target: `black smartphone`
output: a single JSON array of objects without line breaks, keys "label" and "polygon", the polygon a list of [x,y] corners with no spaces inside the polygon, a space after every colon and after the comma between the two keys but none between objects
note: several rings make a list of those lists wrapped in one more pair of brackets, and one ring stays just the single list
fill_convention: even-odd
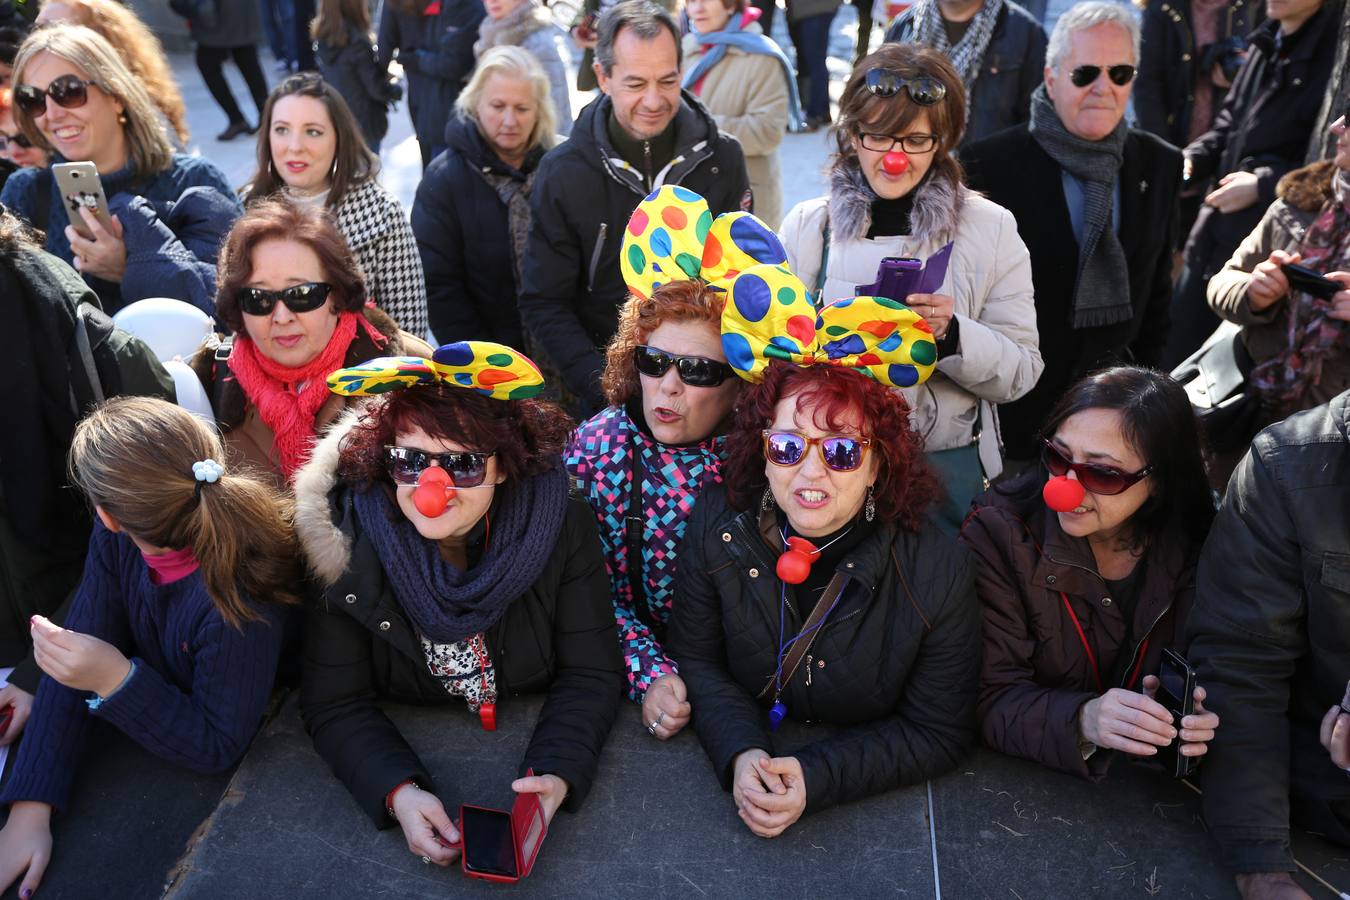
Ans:
[{"label": "black smartphone", "polygon": [[511,815],[506,811],[467,806],[462,809],[461,831],[463,840],[463,867],[468,872],[510,877],[518,876]]},{"label": "black smartphone", "polygon": [[[1173,724],[1180,733],[1182,719],[1194,712],[1194,692],[1196,685],[1196,672],[1183,657],[1169,648],[1164,649],[1159,672],[1160,683],[1155,699],[1173,715]],[[1194,769],[1198,758],[1185,756],[1180,753],[1181,740],[1179,733],[1171,744],[1158,750],[1157,760],[1176,777],[1184,777]]]},{"label": "black smartphone", "polygon": [[1295,263],[1286,263],[1281,265],[1282,270],[1289,282],[1292,291],[1301,291],[1323,300],[1329,300],[1337,293],[1347,289],[1344,285],[1306,267]]}]

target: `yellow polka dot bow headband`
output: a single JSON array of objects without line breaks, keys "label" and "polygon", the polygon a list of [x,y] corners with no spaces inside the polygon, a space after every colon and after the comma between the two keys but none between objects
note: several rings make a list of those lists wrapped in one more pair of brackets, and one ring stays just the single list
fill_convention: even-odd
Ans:
[{"label": "yellow polka dot bow headband", "polygon": [[442,346],[435,351],[432,360],[415,357],[390,357],[378,358],[357,366],[337,370],[328,376],[327,383],[333,393],[348,396],[370,396],[417,385],[441,383],[474,391],[496,399],[510,400],[534,397],[544,389],[544,379],[535,363],[514,349],[498,343],[482,341],[463,341]]}]

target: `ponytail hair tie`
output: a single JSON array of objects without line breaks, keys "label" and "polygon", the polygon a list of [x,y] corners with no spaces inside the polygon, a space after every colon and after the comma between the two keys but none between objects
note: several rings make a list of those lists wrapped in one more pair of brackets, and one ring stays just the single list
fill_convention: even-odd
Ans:
[{"label": "ponytail hair tie", "polygon": [[197,482],[195,492],[199,498],[203,484],[208,483],[217,483],[224,472],[223,466],[209,458],[201,461],[194,462],[192,466],[192,472]]}]

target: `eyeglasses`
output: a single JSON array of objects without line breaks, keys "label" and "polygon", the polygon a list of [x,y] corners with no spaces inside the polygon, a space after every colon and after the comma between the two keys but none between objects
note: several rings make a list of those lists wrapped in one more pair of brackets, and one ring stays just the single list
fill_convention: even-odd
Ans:
[{"label": "eyeglasses", "polygon": [[45,90],[28,84],[21,84],[15,87],[13,95],[17,106],[32,117],[40,117],[46,113],[46,98],[49,97],[59,106],[68,110],[84,106],[88,100],[88,87],[96,84],[92,81],[84,80],[73,74],[65,74],[54,79]]},{"label": "eyeglasses", "polygon": [[20,148],[29,149],[33,147],[32,143],[24,134],[20,133],[10,135],[0,132],[0,152],[6,151],[11,143]]},{"label": "eyeglasses", "polygon": [[642,344],[634,348],[634,363],[640,374],[659,379],[674,365],[680,378],[686,385],[698,387],[711,387],[719,385],[729,378],[735,376],[734,370],[726,363],[704,357],[675,355]]},{"label": "eyeglasses", "polygon": [[1154,468],[1151,464],[1134,473],[1123,472],[1113,467],[1084,463],[1074,463],[1050,442],[1046,440],[1042,454],[1042,462],[1052,476],[1063,476],[1072,471],[1086,490],[1099,495],[1110,496],[1122,493],[1149,475]]},{"label": "eyeglasses", "polygon": [[266,316],[272,313],[277,302],[281,301],[292,313],[302,313],[318,309],[324,304],[332,289],[330,284],[319,282],[309,282],[274,291],[246,287],[239,290],[238,297],[239,306],[245,314],[257,316]]},{"label": "eyeglasses", "polygon": [[930,106],[939,102],[945,97],[946,88],[941,81],[926,75],[908,79],[895,72],[880,68],[872,68],[865,74],[865,85],[873,95],[885,98],[895,96],[903,87],[907,92],[911,101],[921,106]]},{"label": "eyeglasses", "polygon": [[772,464],[783,467],[793,467],[802,462],[809,447],[815,444],[825,465],[832,470],[841,472],[854,471],[862,465],[870,439],[841,436],[818,438],[808,438],[799,433],[791,431],[778,431],[765,429],[763,433],[765,458]]},{"label": "eyeglasses", "polygon": [[[1082,65],[1073,69],[1070,74],[1070,80],[1075,87],[1083,88],[1093,84],[1100,76],[1104,67],[1093,65]],[[1136,72],[1136,66],[1125,64],[1121,64],[1104,68],[1111,82],[1118,86],[1123,86],[1130,83],[1134,79]]]},{"label": "eyeglasses", "polygon": [[487,461],[495,453],[467,452],[453,452],[433,454],[418,449],[388,445],[385,449],[388,472],[394,483],[402,485],[416,485],[423,472],[434,463],[450,475],[453,488],[470,488],[482,486],[486,477]]},{"label": "eyeglasses", "polygon": [[906,153],[921,154],[933,151],[936,147],[940,137],[935,134],[909,134],[898,137],[887,134],[860,132],[859,137],[860,144],[869,151],[888,153],[898,144]]}]

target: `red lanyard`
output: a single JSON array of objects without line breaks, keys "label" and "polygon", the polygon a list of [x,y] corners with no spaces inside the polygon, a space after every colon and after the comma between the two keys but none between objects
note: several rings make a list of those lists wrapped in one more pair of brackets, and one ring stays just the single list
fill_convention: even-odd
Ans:
[{"label": "red lanyard", "polygon": [[[1066,593],[1061,590],[1060,595],[1082,645],[1090,665],[1097,689],[1098,695],[1104,694],[1105,690],[1096,657],[1087,639],[1086,635]],[[1138,658],[1125,687],[1131,691],[1138,680],[1144,659],[1147,653],[1149,640],[1146,635],[1140,647]]]},{"label": "red lanyard", "polygon": [[[477,635],[470,640],[470,646],[479,662],[482,688],[484,698],[489,697],[489,685],[487,677],[488,656],[485,645],[485,640],[482,635]],[[485,700],[480,705],[478,710],[482,726],[487,732],[496,730],[495,702],[489,702]]]}]

